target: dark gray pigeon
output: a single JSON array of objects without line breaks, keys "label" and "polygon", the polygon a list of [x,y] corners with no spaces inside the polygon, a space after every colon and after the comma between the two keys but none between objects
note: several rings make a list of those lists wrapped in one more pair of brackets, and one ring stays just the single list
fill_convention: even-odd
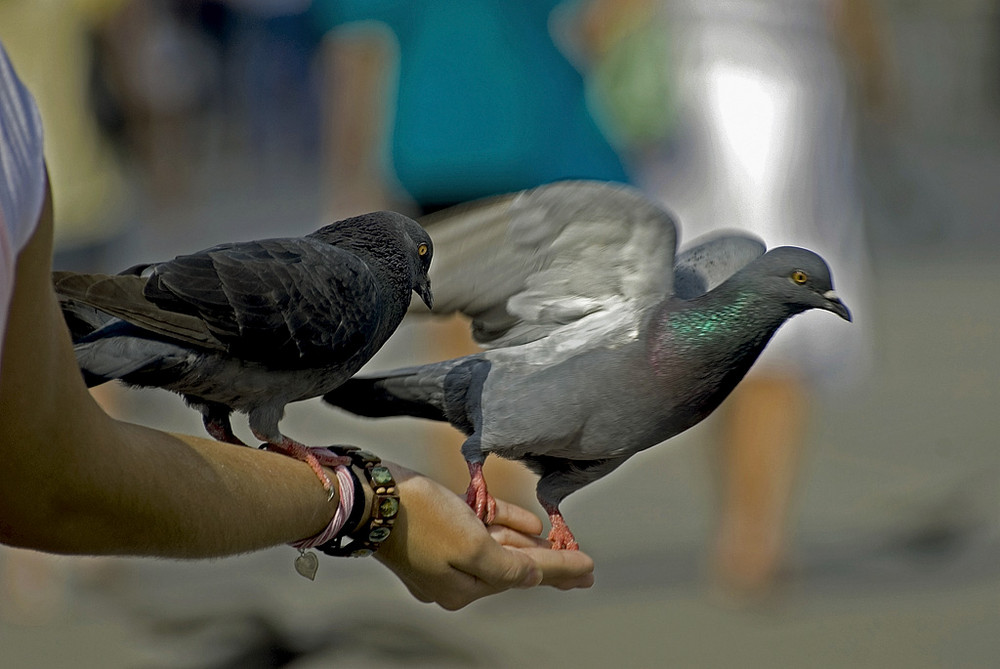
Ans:
[{"label": "dark gray pigeon", "polygon": [[73,337],[76,357],[89,387],[118,378],[129,385],[163,388],[179,393],[202,414],[207,431],[217,440],[242,443],[232,432],[230,415],[233,410],[248,413],[251,432],[273,449],[309,462],[328,490],[333,490],[314,453],[278,431],[285,404],[326,394],[351,376],[378,351],[403,319],[414,290],[429,307],[432,301],[428,271],[432,255],[432,240],[416,221],[394,212],[376,212],[333,223],[307,236],[223,244],[166,262],[136,266],[118,275],[55,272],[52,277]]},{"label": "dark gray pigeon", "polygon": [[408,415],[447,421],[469,436],[461,447],[472,477],[466,499],[487,523],[495,511],[481,471],[487,453],[522,461],[540,476],[536,495],[553,523],[549,538],[554,548],[578,547],[558,508],[565,496],[614,470],[632,455],[684,431],[709,415],[741,380],[779,326],[791,316],[811,308],[826,309],[850,321],[850,313],[833,291],[830,271],[819,255],[800,248],[782,247],[766,252],[762,242],[737,232],[705,238],[675,259],[676,228],[671,216],[632,188],[594,182],[563,182],[449,209],[424,221],[436,244],[434,313],[462,312],[472,318],[473,334],[485,352],[436,363],[354,378],[324,397],[327,402],[364,416]]}]

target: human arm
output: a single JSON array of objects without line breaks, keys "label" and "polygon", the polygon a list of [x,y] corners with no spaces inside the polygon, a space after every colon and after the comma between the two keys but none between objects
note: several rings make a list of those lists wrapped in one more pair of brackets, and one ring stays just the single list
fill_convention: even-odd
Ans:
[{"label": "human arm", "polygon": [[878,8],[869,0],[831,0],[828,6],[828,17],[841,54],[856,85],[864,111],[874,114],[875,118],[891,122],[900,112],[895,67],[891,57],[888,25]]},{"label": "human arm", "polygon": [[390,54],[384,37],[370,29],[337,28],[327,36],[322,47],[323,114],[322,119],[325,169],[329,187],[328,215],[335,219],[380,209],[393,208],[392,195],[386,183],[380,157],[387,106],[385,99],[385,82]]}]

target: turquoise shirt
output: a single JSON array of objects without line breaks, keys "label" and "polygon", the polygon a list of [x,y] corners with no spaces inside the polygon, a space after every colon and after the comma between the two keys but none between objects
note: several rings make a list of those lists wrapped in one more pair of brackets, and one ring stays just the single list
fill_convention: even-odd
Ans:
[{"label": "turquoise shirt", "polygon": [[398,44],[398,80],[389,156],[397,180],[420,203],[449,203],[526,188],[561,179],[584,178],[624,182],[629,180],[618,157],[587,109],[583,78],[556,47],[549,32],[549,14],[559,2],[534,0],[328,0],[314,3],[312,12],[322,30],[358,20],[375,20],[387,25]]}]

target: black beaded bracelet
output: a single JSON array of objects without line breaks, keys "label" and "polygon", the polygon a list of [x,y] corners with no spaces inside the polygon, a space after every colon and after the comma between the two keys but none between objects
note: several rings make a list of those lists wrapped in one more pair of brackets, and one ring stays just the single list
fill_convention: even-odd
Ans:
[{"label": "black beaded bracelet", "polygon": [[[390,535],[400,508],[398,488],[390,470],[382,464],[380,458],[368,452],[352,446],[329,447],[338,454],[350,457],[352,468],[360,469],[373,492],[373,497],[368,521],[350,533],[342,534],[315,548],[328,555],[338,557],[365,557],[373,554]],[[357,503],[354,508],[359,509],[363,508],[363,503]],[[351,518],[348,526],[355,524],[357,519]],[[359,485],[355,491],[361,492]]]}]

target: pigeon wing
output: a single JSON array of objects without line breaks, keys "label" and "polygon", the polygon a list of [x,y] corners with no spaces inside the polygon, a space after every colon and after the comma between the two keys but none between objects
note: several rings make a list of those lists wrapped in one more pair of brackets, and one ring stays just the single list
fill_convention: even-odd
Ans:
[{"label": "pigeon wing", "polygon": [[672,216],[632,187],[601,182],[570,181],[465,204],[425,217],[421,222],[434,240],[435,258],[430,274],[435,296],[434,313],[447,314],[459,311],[472,318],[474,338],[487,348],[515,345],[543,338],[555,329],[592,313],[631,301],[659,301],[672,293],[676,228]]},{"label": "pigeon wing", "polygon": [[143,292],[147,280],[137,275],[118,275],[96,274],[57,271],[52,274],[54,288],[59,298],[64,315],[76,341],[80,337],[86,336],[108,324],[111,319],[100,314],[106,314],[175,340],[204,349],[224,351],[226,347],[214,335],[203,321],[195,316],[162,309],[148,299]]},{"label": "pigeon wing", "polygon": [[709,292],[752,261],[764,254],[766,246],[759,238],[739,231],[717,231],[698,238],[678,254],[675,265],[674,292],[677,297],[688,300]]},{"label": "pigeon wing", "polygon": [[153,266],[144,293],[149,300],[165,310],[196,316],[230,353],[251,360],[273,363],[326,364],[349,358],[363,348],[377,330],[382,310],[382,295],[371,269],[354,254],[312,238],[291,238],[227,244]]}]

